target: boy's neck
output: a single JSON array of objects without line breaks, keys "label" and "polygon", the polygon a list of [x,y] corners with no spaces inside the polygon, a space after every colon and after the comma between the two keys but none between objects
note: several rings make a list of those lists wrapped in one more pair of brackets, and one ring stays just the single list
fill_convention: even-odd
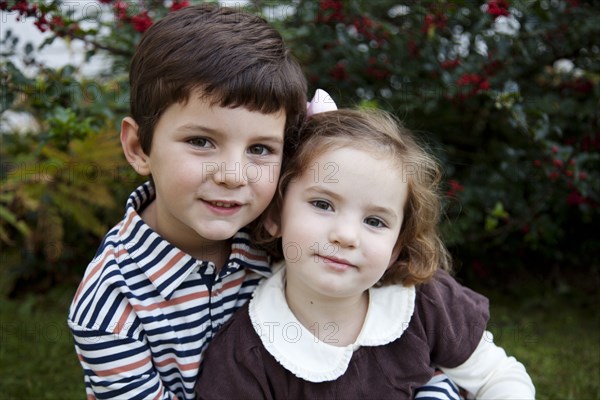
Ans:
[{"label": "boy's neck", "polygon": [[186,237],[190,240],[184,243],[172,239],[168,227],[164,227],[159,225],[156,210],[156,202],[152,201],[140,214],[141,219],[156,232],[173,245],[198,260],[213,262],[218,272],[228,259],[231,251],[231,240],[215,241],[207,241],[199,240],[199,236],[194,232],[190,232],[189,235],[178,235]]},{"label": "boy's neck", "polygon": [[355,343],[362,329],[368,309],[369,298],[368,291],[359,296],[350,298],[328,298],[321,296],[313,296],[295,289],[286,284],[285,295],[289,307],[301,324],[321,341],[334,346],[345,346]]}]

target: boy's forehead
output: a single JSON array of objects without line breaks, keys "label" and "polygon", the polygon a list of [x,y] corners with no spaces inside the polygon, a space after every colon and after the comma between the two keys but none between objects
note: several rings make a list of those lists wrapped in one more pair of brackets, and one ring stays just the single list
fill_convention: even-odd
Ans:
[{"label": "boy's forehead", "polygon": [[160,118],[157,126],[160,131],[175,130],[181,133],[198,134],[208,134],[218,136],[228,136],[234,134],[238,136],[249,136],[276,141],[283,141],[286,121],[286,114],[284,109],[274,113],[263,113],[245,106],[233,107],[225,107],[219,104],[215,104],[207,98],[196,95],[190,97],[187,101],[175,103],[168,107]]},{"label": "boy's forehead", "polygon": [[239,109],[244,109],[251,112],[257,112],[265,116],[269,116],[278,119],[283,116],[283,118],[287,118],[287,111],[284,105],[282,104],[279,110],[271,112],[263,112],[261,104],[256,102],[250,103],[250,102],[239,104],[231,101],[229,105],[226,101],[226,94],[218,93],[209,93],[200,85],[191,90],[188,96],[180,102],[183,106],[190,101],[196,100],[198,105],[203,104],[201,105],[210,109],[230,109],[234,110]]}]

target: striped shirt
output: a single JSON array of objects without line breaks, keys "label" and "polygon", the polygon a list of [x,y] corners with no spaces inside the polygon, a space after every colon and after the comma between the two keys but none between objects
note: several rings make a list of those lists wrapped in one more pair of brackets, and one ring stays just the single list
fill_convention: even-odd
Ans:
[{"label": "striped shirt", "polygon": [[415,391],[414,400],[463,400],[466,393],[461,394],[458,387],[440,370],[436,370],[435,374],[429,382]]},{"label": "striped shirt", "polygon": [[122,398],[127,399],[194,399],[194,383],[198,374],[202,353],[221,325],[230,318],[233,312],[247,301],[261,278],[270,275],[269,260],[265,253],[251,247],[248,233],[242,230],[234,236],[228,261],[217,274],[214,263],[196,259],[173,246],[150,228],[140,217],[140,213],[155,197],[153,187],[148,182],[134,191],[128,199],[125,218],[106,235],[94,259],[89,265],[71,304],[68,320],[74,338],[76,351],[83,368],[88,399]]}]

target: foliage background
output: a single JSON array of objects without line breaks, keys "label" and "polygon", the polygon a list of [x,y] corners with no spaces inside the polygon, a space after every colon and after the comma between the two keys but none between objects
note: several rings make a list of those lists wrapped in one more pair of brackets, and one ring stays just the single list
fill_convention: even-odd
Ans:
[{"label": "foliage background", "polygon": [[[248,2],[221,2],[266,17],[280,30],[307,73],[311,95],[318,86],[328,91],[340,106],[380,107],[392,111],[422,138],[444,164],[446,212],[441,231],[454,256],[458,277],[471,286],[524,302],[530,311],[540,307],[550,313],[558,301],[583,308],[591,327],[592,354],[600,354],[597,310],[600,275],[600,239],[596,233],[599,224],[600,160],[600,5],[598,1],[568,0],[407,1],[327,0],[252,1]],[[49,35],[43,47],[55,41],[84,43],[87,62],[101,57],[104,68],[92,77],[83,75],[81,64],[52,69],[38,58],[39,48],[20,42],[18,33],[1,29],[0,90],[0,298],[18,302],[56,286],[76,286],[105,231],[120,219],[127,194],[141,181],[124,161],[118,140],[119,121],[128,111],[127,66],[134,47],[143,32],[158,18],[197,1],[177,0],[135,0],[62,1],[0,0],[3,17],[29,20]],[[18,129],[6,124],[10,111],[29,115],[34,123]],[[597,391],[597,356],[591,362]],[[16,56],[26,65],[28,73],[14,61]]]}]

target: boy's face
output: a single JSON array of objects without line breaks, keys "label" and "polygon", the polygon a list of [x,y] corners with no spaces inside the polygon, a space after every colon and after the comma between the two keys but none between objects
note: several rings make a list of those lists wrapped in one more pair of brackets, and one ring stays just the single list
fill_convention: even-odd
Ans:
[{"label": "boy's face", "polygon": [[269,204],[275,192],[280,172],[284,139],[285,113],[265,114],[250,111],[244,108],[225,108],[211,105],[193,93],[186,104],[172,104],[160,118],[155,128],[151,152],[146,157],[148,171],[152,174],[156,190],[156,197],[149,220],[154,221],[150,225],[169,241],[188,253],[207,259],[200,252],[205,245],[209,248],[217,242],[229,239],[240,229],[258,217]]}]

